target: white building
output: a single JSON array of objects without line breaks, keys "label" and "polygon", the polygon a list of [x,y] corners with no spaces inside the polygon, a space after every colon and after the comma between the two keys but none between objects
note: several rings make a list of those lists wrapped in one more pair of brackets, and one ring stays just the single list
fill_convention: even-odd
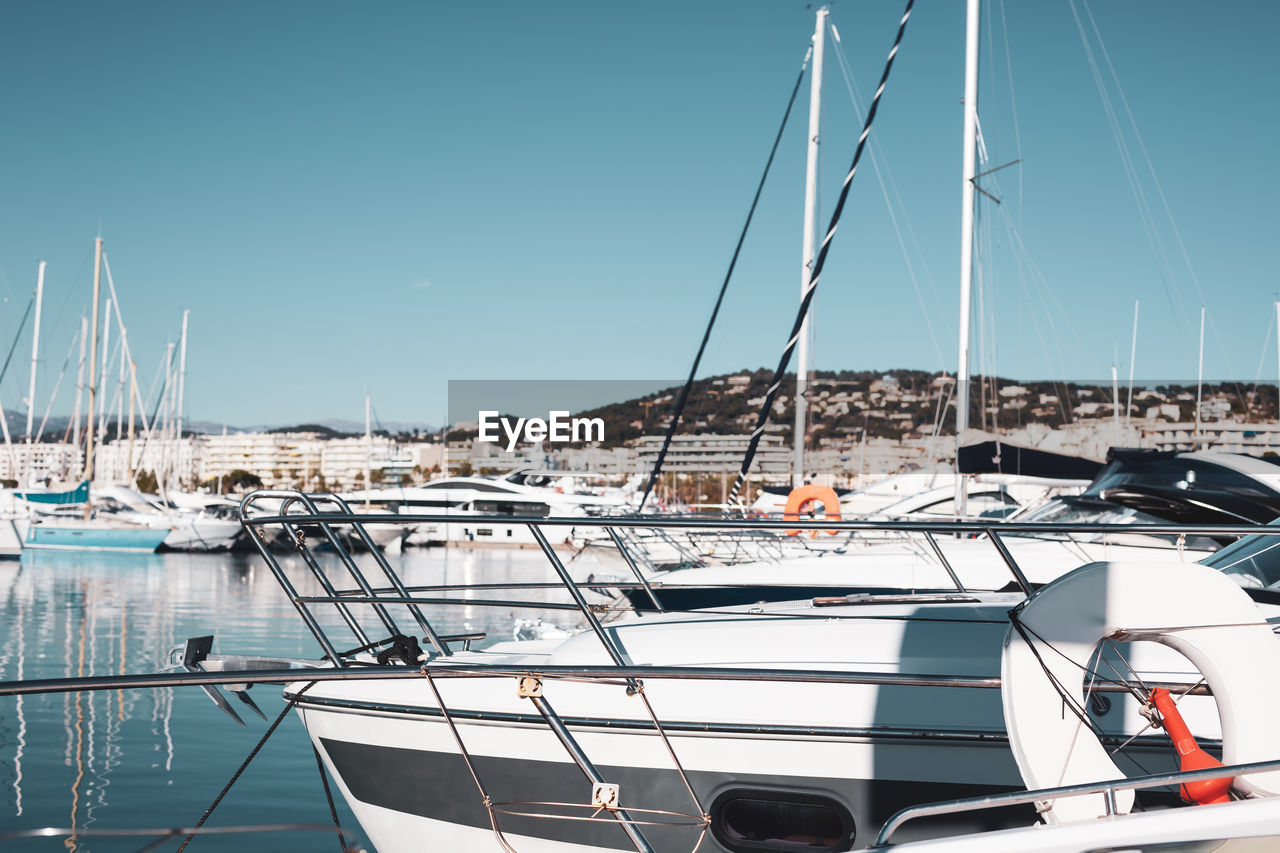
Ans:
[{"label": "white building", "polygon": [[[664,471],[676,473],[695,472],[704,473],[737,472],[740,468],[750,440],[750,435],[727,435],[695,434],[674,436],[663,466]],[[783,482],[790,478],[792,451],[777,434],[767,434],[761,437],[750,472],[754,476],[763,475],[765,480]],[[651,470],[664,440],[663,436],[651,435],[638,438],[632,444],[640,471]]]},{"label": "white building", "polygon": [[211,435],[202,437],[197,469],[200,482],[224,477],[239,469],[257,476],[268,487],[283,487],[303,485],[307,488],[319,488],[323,441],[317,433],[229,433],[225,435]]},{"label": "white building", "polygon": [[0,479],[29,483],[51,481],[66,481],[78,475],[81,470],[83,455],[80,448],[67,443],[13,443],[8,449],[0,448]]},{"label": "white building", "polygon": [[[201,439],[196,438],[147,440],[139,434],[131,443],[127,438],[113,441],[97,448],[95,452],[95,480],[110,482],[126,482],[130,480],[130,472],[148,471],[158,475],[168,473],[176,477],[179,482],[190,485],[196,471]],[[132,465],[129,464],[130,447],[132,450]]]}]

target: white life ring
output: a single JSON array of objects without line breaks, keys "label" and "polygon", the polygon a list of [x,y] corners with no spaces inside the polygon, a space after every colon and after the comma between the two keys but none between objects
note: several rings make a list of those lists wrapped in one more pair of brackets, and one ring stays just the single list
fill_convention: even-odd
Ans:
[{"label": "white life ring", "polygon": [[[1061,691],[1083,703],[1085,670],[1100,640],[1109,637],[1119,641],[1148,640],[1165,644],[1185,656],[1198,668],[1213,693],[1221,724],[1225,765],[1280,759],[1280,729],[1275,716],[1280,703],[1280,642],[1247,594],[1223,573],[1198,564],[1173,563],[1157,564],[1098,562],[1086,565],[1046,585],[1017,615],[1035,647],[1012,625],[1005,639],[1002,660],[1002,693],[1005,721],[1013,753],[1028,789],[1100,782],[1124,776],[1092,731],[1064,705]],[[1094,819],[1106,813],[1101,794],[1066,798],[1039,805],[1047,824]],[[1238,777],[1232,786],[1240,794],[1266,796],[1280,795],[1280,770]],[[1119,791],[1116,799],[1120,813],[1130,811],[1134,797],[1132,791]],[[1206,626],[1180,630],[1166,630],[1182,626]]]}]

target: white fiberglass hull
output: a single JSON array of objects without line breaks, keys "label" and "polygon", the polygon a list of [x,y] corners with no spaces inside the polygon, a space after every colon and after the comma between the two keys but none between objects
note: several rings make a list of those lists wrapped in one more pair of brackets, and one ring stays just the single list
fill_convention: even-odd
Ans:
[{"label": "white fiberglass hull", "polygon": [[173,529],[165,538],[163,543],[166,548],[181,551],[210,552],[231,549],[243,529],[238,521],[221,519],[202,515],[198,516],[173,515],[169,517],[173,524]]},{"label": "white fiberglass hull", "polygon": [[[694,805],[640,697],[628,694],[625,684],[544,679],[543,699],[565,724],[606,781],[620,785],[620,803],[647,820],[659,812],[693,816],[747,790],[783,791],[833,802],[850,816],[857,848],[870,843],[883,820],[905,805],[1017,789],[1022,783],[1008,744],[998,689],[740,679],[650,679],[643,689],[702,805]],[[499,850],[491,817],[520,852],[630,849],[617,823],[528,817],[528,813],[565,812],[547,803],[589,803],[591,787],[529,698],[519,696],[513,674],[451,679],[443,672],[433,680],[494,811],[489,813],[430,685],[424,680],[324,682],[310,689],[298,702],[303,721],[357,817],[381,853],[420,850],[425,838],[440,849]],[[639,620],[611,628],[635,665],[674,665],[997,677],[1007,622],[1002,616],[1019,596],[994,596],[985,606],[953,605],[858,608],[868,619],[819,618],[852,615],[852,608],[813,609],[801,620],[721,614]],[[597,666],[607,664],[594,636],[583,633],[563,642],[514,643],[433,662],[432,667],[484,663],[516,672],[551,666]],[[911,831],[944,835],[1032,823],[1035,811],[1028,808],[960,818]],[[698,834],[685,819],[667,815],[657,822],[685,824],[644,827],[656,850],[692,850]],[[1130,699],[1114,693],[1098,723],[1121,734],[1136,732],[1145,724]],[[1149,736],[1135,746],[1146,770],[1169,769],[1167,743]],[[1201,719],[1202,697],[1186,697],[1183,707],[1197,731],[1212,738],[1212,720]],[[1178,666],[1157,650],[1147,671],[1179,678]],[[701,850],[730,851],[711,833]]]},{"label": "white fiberglass hull", "polygon": [[[845,552],[743,564],[690,568],[650,574],[648,579],[661,603],[668,609],[685,610],[834,595],[863,590],[955,590],[955,585],[941,561],[924,542],[904,542],[856,547]],[[1183,563],[1199,561],[1210,553],[1166,546],[1151,537],[1128,537],[1130,541],[1084,542],[1063,538],[1053,539],[1007,536],[1001,539],[1032,584],[1045,584],[1082,565],[1099,560]],[[938,539],[936,543],[965,589],[998,589],[1008,587],[1016,579],[990,542],[983,539]],[[635,589],[628,594],[635,606],[652,609],[647,593]],[[620,571],[617,577],[626,580],[628,576]]]}]

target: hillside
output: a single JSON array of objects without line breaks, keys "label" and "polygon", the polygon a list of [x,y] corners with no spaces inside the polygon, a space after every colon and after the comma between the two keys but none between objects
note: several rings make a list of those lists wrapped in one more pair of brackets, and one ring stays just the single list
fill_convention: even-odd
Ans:
[{"label": "hillside", "polygon": [[[810,441],[859,439],[865,429],[867,437],[910,438],[933,433],[941,415],[941,434],[954,434],[954,377],[913,370],[816,372],[810,386]],[[970,425],[982,429],[1014,429],[1038,422],[1053,427],[1080,421],[1112,418],[1111,387],[1088,383],[1053,381],[1019,381],[1003,378],[974,378],[971,389]],[[741,434],[753,430],[772,372],[764,368],[753,371],[709,377],[695,381],[681,424],[680,433]],[[579,417],[603,418],[607,446],[619,445],[641,436],[665,432],[679,388],[672,388],[647,396],[578,413]],[[1202,416],[1206,421],[1231,418],[1249,421],[1275,420],[1277,411],[1277,390],[1274,383],[1223,382],[1202,386]],[[1131,418],[1183,422],[1195,419],[1195,385],[1159,384],[1134,388]],[[774,404],[769,423],[789,443],[794,421],[794,375],[789,373]],[[474,436],[475,430],[451,432],[454,440]],[[1128,389],[1121,387],[1121,400],[1127,400]]]}]

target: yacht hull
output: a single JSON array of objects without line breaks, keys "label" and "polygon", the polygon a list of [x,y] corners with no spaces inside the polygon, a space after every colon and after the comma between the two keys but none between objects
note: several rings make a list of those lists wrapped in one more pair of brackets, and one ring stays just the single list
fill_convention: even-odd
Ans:
[{"label": "yacht hull", "polygon": [[212,552],[230,550],[242,534],[243,529],[239,522],[212,518],[179,519],[163,539],[164,547],[171,550],[195,552]]},{"label": "yacht hull", "polygon": [[[713,804],[736,791],[776,791],[819,797],[838,804],[854,818],[854,848],[870,843],[882,822],[898,809],[914,803],[1008,791],[1018,787],[1017,769],[1002,737],[949,739],[943,733],[914,737],[782,735],[723,730],[712,724],[700,732],[670,733],[671,743],[703,808],[713,810]],[[381,853],[420,850],[424,837],[441,850],[499,851],[490,814],[443,717],[368,716],[367,712],[310,706],[300,711],[307,729],[369,839]],[[455,720],[473,766],[495,808],[493,818],[508,841],[519,851],[634,850],[617,822],[533,817],[529,814],[554,813],[580,819],[592,811],[547,804],[590,803],[591,785],[537,715],[523,723]],[[634,809],[633,819],[652,823],[641,828],[656,850],[693,850],[701,830],[696,806],[651,726],[639,725],[630,731],[604,730],[625,720],[573,726],[574,735],[606,781],[619,785],[622,807]],[[974,817],[962,816],[931,830],[951,834],[1033,823],[1035,810],[1026,808]],[[710,833],[700,849],[728,852]]]},{"label": "yacht hull", "polygon": [[134,553],[154,553],[170,532],[168,528],[158,529],[143,527],[120,528],[96,526],[67,526],[44,523],[33,523],[28,526],[23,542],[23,547],[32,550],[96,551]]},{"label": "yacht hull", "polygon": [[23,548],[22,539],[13,520],[7,519],[0,519],[0,560],[15,560],[20,558]]},{"label": "yacht hull", "polygon": [[[633,811],[656,850],[694,850],[703,811],[725,824],[730,800],[783,798],[817,799],[847,816],[854,836],[848,845],[814,849],[852,849],[869,844],[884,821],[902,806],[1022,788],[1021,778],[1009,746],[999,690],[976,685],[997,683],[1008,612],[1019,596],[994,594],[979,602],[795,608],[811,618],[784,618],[728,612],[652,617],[611,625],[606,629],[635,666],[679,666],[678,677],[657,672],[643,681],[642,697],[628,691],[627,681],[558,677],[544,668],[590,669],[610,665],[591,631],[563,640],[513,642],[433,660],[426,666],[433,679],[345,680],[285,688],[359,821],[381,853],[416,850],[427,837],[445,849],[500,850],[491,817],[521,852],[630,849],[616,821],[588,821],[591,785],[557,736],[554,725],[561,723],[604,781],[620,785],[620,805]],[[1124,752],[1125,772],[1173,770],[1167,740],[1142,732],[1146,721],[1128,695],[1112,695],[1094,721],[1117,742],[1140,735]],[[917,838],[1031,824],[1035,811],[974,812],[910,828]],[[1129,658],[1140,671],[1176,681],[1188,680],[1170,649],[1143,643]],[[1180,707],[1206,744],[1217,735],[1211,697],[1189,696]],[[709,833],[700,849],[720,853],[757,848],[724,843],[724,827]],[[516,673],[544,673],[537,702],[518,691]],[[745,668],[738,673],[699,676],[697,667]],[[698,798],[691,798],[670,753],[676,756]],[[766,675],[779,670],[797,670],[793,679]],[[478,667],[460,677],[455,666]]]}]

